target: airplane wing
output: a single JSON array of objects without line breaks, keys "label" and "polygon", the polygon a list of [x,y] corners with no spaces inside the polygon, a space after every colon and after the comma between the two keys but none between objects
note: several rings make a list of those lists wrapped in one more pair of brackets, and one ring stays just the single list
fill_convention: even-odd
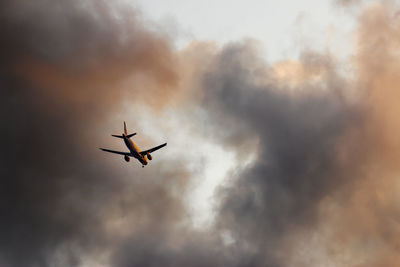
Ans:
[{"label": "airplane wing", "polygon": [[111,150],[102,148],[99,148],[103,151],[113,153],[122,155],[131,156],[131,153],[129,152],[123,152]]},{"label": "airplane wing", "polygon": [[139,153],[143,156],[147,154],[147,153],[151,153],[167,145],[167,143],[163,143],[165,144],[160,145],[144,151],[142,151]]}]

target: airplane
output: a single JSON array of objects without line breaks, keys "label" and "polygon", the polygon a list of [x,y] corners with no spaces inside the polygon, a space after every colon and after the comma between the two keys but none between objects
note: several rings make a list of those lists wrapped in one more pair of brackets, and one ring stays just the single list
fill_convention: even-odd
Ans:
[{"label": "airplane", "polygon": [[143,167],[148,164],[148,163],[147,159],[151,161],[153,157],[149,154],[167,145],[167,143],[160,145],[144,151],[140,151],[138,147],[135,144],[130,138],[137,134],[136,133],[128,134],[127,131],[126,123],[124,121],[124,133],[121,134],[123,135],[111,135],[114,137],[120,138],[124,140],[125,144],[129,150],[129,152],[125,152],[117,151],[101,148],[99,149],[106,152],[108,152],[123,155],[126,162],[130,162],[130,157],[136,158],[142,165],[142,167]]}]

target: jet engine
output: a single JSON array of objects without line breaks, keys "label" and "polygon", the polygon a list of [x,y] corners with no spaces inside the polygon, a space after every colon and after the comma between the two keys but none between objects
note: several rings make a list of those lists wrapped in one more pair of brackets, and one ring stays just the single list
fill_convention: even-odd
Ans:
[{"label": "jet engine", "polygon": [[126,162],[129,162],[130,160],[129,156],[125,155],[124,158]]},{"label": "jet engine", "polygon": [[150,160],[152,160],[152,156],[148,153],[147,154],[147,158]]}]

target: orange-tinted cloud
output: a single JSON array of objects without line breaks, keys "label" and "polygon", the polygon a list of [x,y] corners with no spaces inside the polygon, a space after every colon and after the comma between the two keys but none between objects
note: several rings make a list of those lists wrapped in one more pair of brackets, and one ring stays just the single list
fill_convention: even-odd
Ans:
[{"label": "orange-tinted cloud", "polygon": [[[250,41],[231,43],[221,48],[213,44],[196,41],[180,51],[173,50],[167,37],[140,20],[140,13],[127,4],[98,1],[38,1],[34,4],[28,1],[7,1],[1,4],[2,34],[5,49],[0,50],[2,80],[0,84],[1,118],[5,129],[0,136],[2,143],[0,179],[0,229],[4,234],[0,241],[0,266],[87,266],[91,260],[114,266],[327,266],[397,266],[400,200],[397,196],[400,150],[398,89],[400,26],[395,4],[378,4],[368,7],[360,16],[353,62],[354,72],[351,77],[341,74],[333,56],[307,51],[298,59],[269,63],[261,59],[255,43]],[[182,158],[164,158],[144,171],[109,165],[98,157],[95,130],[126,104],[147,106],[151,112],[174,109],[173,116],[184,116],[188,129],[201,128],[202,137],[236,153],[240,159],[254,153],[255,159],[243,169],[232,170],[230,184],[218,190],[215,225],[205,230],[194,230],[188,221],[184,195],[194,174],[184,163],[190,160],[182,150]]]}]

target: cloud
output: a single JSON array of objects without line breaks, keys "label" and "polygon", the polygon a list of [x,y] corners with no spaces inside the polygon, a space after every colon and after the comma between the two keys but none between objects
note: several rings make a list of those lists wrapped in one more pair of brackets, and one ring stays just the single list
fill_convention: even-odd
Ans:
[{"label": "cloud", "polygon": [[363,1],[361,0],[336,0],[335,2],[340,5],[346,6],[348,5],[352,5],[359,4]]},{"label": "cloud", "polygon": [[[306,266],[320,266],[329,263],[335,266],[392,266],[398,263],[397,248],[399,200],[396,196],[399,152],[398,139],[399,134],[397,85],[398,57],[396,50],[398,43],[398,19],[394,5],[371,5],[361,15],[357,32],[358,41],[354,65],[356,72],[356,79],[341,77],[336,71],[335,63],[328,56],[306,53],[297,64],[307,70],[309,62],[319,62],[316,67],[321,76],[317,80],[308,78],[302,83],[297,83],[295,91],[288,90],[294,83],[277,83],[268,74],[274,66],[261,66],[251,47],[242,44],[227,46],[217,57],[215,67],[206,76],[204,85],[209,95],[204,102],[210,105],[220,141],[229,146],[239,147],[249,139],[257,139],[257,157],[253,164],[243,172],[235,174],[236,181],[221,190],[222,198],[218,221],[219,227],[230,233],[240,249],[254,255],[252,266],[288,266],[299,264]],[[358,94],[356,99],[350,94],[355,88]],[[312,247],[319,252],[307,251],[305,247]],[[299,71],[287,75],[297,77]],[[267,76],[260,80],[259,75]],[[261,84],[255,81],[264,80]]]},{"label": "cloud", "polygon": [[[8,267],[21,266],[91,266],[95,264],[110,266],[392,266],[398,261],[399,184],[397,180],[399,151],[398,104],[397,92],[399,60],[397,50],[399,25],[395,5],[379,4],[368,7],[359,18],[356,53],[353,58],[354,76],[343,75],[333,56],[306,50],[296,59],[273,63],[262,61],[254,41],[233,42],[221,48],[209,43],[195,42],[181,51],[172,51],[168,36],[142,20],[139,12],[126,3],[108,3],[101,1],[40,1],[33,4],[28,1],[6,1],[1,4],[1,33],[4,46],[1,50],[0,109],[4,129],[1,133],[0,204],[0,265]],[[185,205],[184,195],[196,171],[188,162],[204,167],[182,152],[182,158],[160,158],[149,168],[137,170],[106,161],[96,147],[102,142],[97,129],[105,130],[109,120],[119,116],[127,104],[159,114],[165,110],[185,121],[185,129],[234,153],[240,159],[254,158],[250,163],[228,173],[228,182],[219,188],[215,197],[215,225],[201,230],[192,227]]]},{"label": "cloud", "polygon": [[[159,104],[167,101],[168,97],[173,91],[177,78],[177,74],[174,57],[167,38],[161,33],[145,29],[137,11],[127,4],[118,2],[111,4],[102,1],[98,2],[90,1],[61,1],[54,3],[47,1],[40,1],[33,4],[26,1],[8,2],[2,4],[2,17],[4,22],[2,33],[5,43],[0,56],[2,60],[2,68],[12,73],[41,89],[55,101],[60,98],[62,103],[66,99],[72,101],[86,102],[91,105],[110,105],[114,102],[109,100],[114,98],[116,103],[123,97],[129,96],[133,99],[150,100],[149,94],[158,96],[164,100],[153,102]],[[142,87],[129,88],[122,82],[141,78]],[[139,93],[134,96],[128,93],[132,91]],[[94,93],[98,95],[92,104]],[[157,100],[152,96],[153,101]]]},{"label": "cloud", "polygon": [[[259,63],[256,52],[246,44],[234,44],[223,49],[216,60],[215,65],[206,76],[204,83],[207,93],[205,103],[212,106],[212,118],[218,131],[224,131],[220,141],[230,146],[241,147],[241,143],[251,143],[246,139],[257,139],[257,156],[251,166],[237,174],[236,182],[220,191],[223,196],[218,221],[219,227],[229,232],[241,250],[253,254],[255,258],[252,266],[284,266],[279,254],[288,245],[281,242],[294,231],[301,231],[310,227],[319,222],[318,211],[320,202],[348,184],[353,171],[351,165],[340,157],[341,152],[353,156],[353,146],[345,142],[353,127],[361,126],[362,117],[358,109],[336,92],[340,91],[345,94],[342,81],[327,57],[312,53],[305,54],[299,64],[309,71],[315,71],[315,67],[325,76],[318,82],[303,83],[297,87],[298,91],[292,92],[287,86],[276,82],[272,75],[262,84],[258,84],[254,81],[263,80],[259,76],[269,75],[273,69]],[[232,129],[219,125],[231,120]],[[308,68],[310,62],[320,62],[313,68]]]},{"label": "cloud", "polygon": [[[161,108],[153,103],[168,101],[165,95],[172,95],[177,76],[169,43],[162,33],[144,29],[136,11],[128,5],[115,3],[111,5],[103,1],[41,1],[34,3],[27,1],[6,1],[1,3],[1,32],[3,44],[0,54],[1,62],[1,118],[7,130],[1,132],[1,174],[0,205],[2,238],[0,242],[0,261],[2,266],[79,266],[88,258],[97,258],[115,242],[124,231],[124,226],[140,228],[142,224],[166,225],[184,216],[182,204],[172,192],[181,189],[188,174],[184,168],[177,169],[174,163],[166,161],[162,176],[169,181],[168,186],[146,177],[157,177],[156,165],[150,173],[122,171],[101,162],[98,148],[100,141],[95,129],[120,110],[125,98],[146,103],[154,109]],[[141,78],[148,87],[144,88],[124,86],[123,80]],[[152,101],[145,100],[151,95]]]}]

